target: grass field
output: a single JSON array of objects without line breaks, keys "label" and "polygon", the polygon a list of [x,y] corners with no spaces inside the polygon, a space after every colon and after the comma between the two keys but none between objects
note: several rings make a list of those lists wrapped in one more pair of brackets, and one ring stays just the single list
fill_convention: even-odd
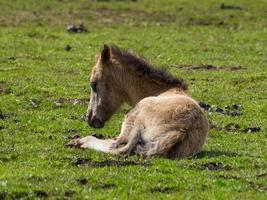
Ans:
[{"label": "grass field", "polygon": [[[185,0],[94,1],[86,0],[44,0],[40,1],[30,0],[0,0],[0,174],[0,199],[31,199],[40,198],[65,199],[267,199],[267,11],[267,0],[260,0],[189,1]],[[124,115],[130,108],[125,104],[103,129],[91,129],[83,119],[87,106],[89,95],[89,75],[95,60],[95,55],[104,43],[112,43],[133,51],[145,57],[154,65],[165,69],[187,81],[192,96],[199,101],[212,105],[207,114],[212,124],[208,139],[201,153],[194,157],[177,160],[159,159],[143,160],[135,156],[126,159],[89,150],[67,148],[66,145],[73,135],[85,136],[95,133],[108,137],[118,135]],[[67,33],[66,25],[83,23],[89,31],[83,33]],[[87,158],[92,165],[76,164]],[[66,45],[72,48],[66,51]],[[118,166],[107,166],[114,163]]]}]

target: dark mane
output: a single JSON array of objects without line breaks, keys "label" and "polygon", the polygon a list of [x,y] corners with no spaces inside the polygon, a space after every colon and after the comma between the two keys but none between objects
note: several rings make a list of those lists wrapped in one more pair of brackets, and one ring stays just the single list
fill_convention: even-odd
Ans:
[{"label": "dark mane", "polygon": [[133,66],[137,73],[138,73],[150,79],[154,80],[158,82],[164,83],[170,86],[176,86],[186,91],[188,87],[184,80],[176,77],[164,71],[155,68],[146,61],[143,59],[127,51],[119,49],[117,46],[110,46],[112,54],[118,59],[118,61],[128,66]]}]

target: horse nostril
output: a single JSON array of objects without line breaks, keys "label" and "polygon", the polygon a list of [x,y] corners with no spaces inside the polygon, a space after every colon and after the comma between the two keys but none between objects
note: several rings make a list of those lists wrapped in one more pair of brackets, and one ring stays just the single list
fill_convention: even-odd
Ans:
[{"label": "horse nostril", "polygon": [[102,128],[104,125],[104,123],[100,120],[94,117],[93,118],[93,113],[91,109],[87,112],[86,118],[87,116],[87,121],[89,126],[96,128]]},{"label": "horse nostril", "polygon": [[104,126],[104,122],[103,124],[99,119],[95,118],[96,119],[91,119],[93,120],[89,121],[89,125],[95,128],[102,128]]}]

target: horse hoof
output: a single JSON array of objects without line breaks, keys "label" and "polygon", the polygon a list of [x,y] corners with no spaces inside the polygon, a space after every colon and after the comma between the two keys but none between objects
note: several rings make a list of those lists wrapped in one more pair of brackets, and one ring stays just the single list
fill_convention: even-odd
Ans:
[{"label": "horse hoof", "polygon": [[82,144],[80,140],[81,139],[73,139],[65,146],[72,148],[81,148]]}]

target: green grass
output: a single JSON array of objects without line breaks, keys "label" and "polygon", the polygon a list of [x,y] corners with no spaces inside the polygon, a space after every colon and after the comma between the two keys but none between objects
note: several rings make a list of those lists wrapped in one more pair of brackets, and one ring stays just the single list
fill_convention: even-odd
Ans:
[{"label": "green grass", "polygon": [[[42,1],[27,0],[23,1],[12,1],[0,0],[0,115],[5,119],[0,119],[0,199],[30,199],[46,197],[53,199],[167,199],[266,199],[267,195],[267,97],[267,21],[267,4],[265,0],[246,1],[236,0],[224,0],[225,5],[240,5],[243,10],[220,10],[221,1],[163,0],[118,1],[102,2],[83,0],[72,1],[68,0]],[[190,92],[195,99],[222,107],[234,104],[241,104],[243,108],[241,116],[232,117],[213,112],[207,113],[210,120],[222,129],[211,129],[208,139],[201,154],[194,158],[186,158],[178,160],[156,159],[145,161],[134,156],[127,159],[146,163],[145,166],[135,166],[92,168],[82,166],[78,167],[72,163],[79,158],[88,158],[96,161],[125,159],[89,150],[65,148],[70,136],[75,135],[86,136],[94,132],[113,137],[119,133],[124,114],[128,111],[129,107],[125,106],[106,124],[105,128],[97,130],[88,127],[81,117],[88,107],[84,104],[73,105],[68,99],[83,99],[89,97],[89,75],[95,60],[95,56],[103,43],[113,43],[146,57],[149,61],[157,66],[166,68],[172,73],[187,80],[190,85]],[[72,34],[66,32],[67,24],[83,22],[88,29],[88,33]],[[207,64],[224,68],[219,70],[198,70],[178,69],[176,65],[204,65]],[[248,127],[260,127],[261,131],[254,133],[245,133],[240,131]],[[224,128],[231,123],[240,125],[240,130],[229,131]],[[209,170],[202,166],[217,162],[219,170]],[[225,70],[234,66],[242,66],[243,70],[233,71]],[[65,99],[61,107],[54,104],[60,97]],[[87,183],[83,185],[77,180],[87,178]],[[69,52],[63,48],[68,44],[73,48]],[[31,100],[37,101],[37,109],[31,104]]]}]

